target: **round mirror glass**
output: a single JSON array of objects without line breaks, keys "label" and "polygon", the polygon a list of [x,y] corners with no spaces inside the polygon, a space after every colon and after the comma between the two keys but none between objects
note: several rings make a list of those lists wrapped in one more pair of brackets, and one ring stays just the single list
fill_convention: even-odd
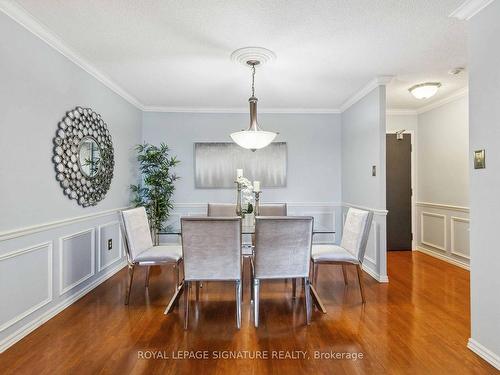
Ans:
[{"label": "round mirror glass", "polygon": [[99,147],[95,139],[91,137],[87,137],[82,139],[79,146],[79,158],[78,160],[80,169],[83,174],[88,177],[93,177],[97,175],[100,169],[101,155]]}]

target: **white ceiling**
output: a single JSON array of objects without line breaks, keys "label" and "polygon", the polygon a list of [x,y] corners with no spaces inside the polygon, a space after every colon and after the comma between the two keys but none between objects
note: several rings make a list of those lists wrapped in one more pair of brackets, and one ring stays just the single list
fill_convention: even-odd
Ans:
[{"label": "white ceiling", "polygon": [[[272,0],[170,0],[42,0],[17,0],[16,2],[87,61],[145,106],[199,108],[243,108],[250,93],[250,71],[229,59],[232,50],[247,46],[261,46],[274,50],[278,60],[257,70],[256,91],[260,108],[295,109],[336,109],[375,77],[382,75],[392,75],[396,77],[388,87],[388,107],[414,109],[443,98],[467,85],[467,75],[452,76],[447,73],[452,68],[465,65],[467,60],[465,22],[447,16],[461,4],[462,0]],[[423,102],[412,98],[407,90],[411,85],[424,81],[441,81],[443,86],[434,98]]]}]

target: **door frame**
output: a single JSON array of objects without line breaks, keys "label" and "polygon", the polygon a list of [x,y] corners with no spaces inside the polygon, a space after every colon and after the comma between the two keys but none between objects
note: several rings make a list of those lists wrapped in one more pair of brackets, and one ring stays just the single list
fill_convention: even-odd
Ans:
[{"label": "door frame", "polygon": [[[416,187],[416,155],[417,149],[416,145],[415,130],[404,130],[403,134],[411,134],[411,187],[412,191],[411,200],[411,216],[412,246],[412,251],[416,251],[416,245],[417,241],[416,236],[416,198],[417,194]],[[387,131],[386,134],[396,135],[396,131]],[[387,167],[387,159],[386,161],[386,169]],[[387,186],[386,188],[386,194],[387,192]]]}]

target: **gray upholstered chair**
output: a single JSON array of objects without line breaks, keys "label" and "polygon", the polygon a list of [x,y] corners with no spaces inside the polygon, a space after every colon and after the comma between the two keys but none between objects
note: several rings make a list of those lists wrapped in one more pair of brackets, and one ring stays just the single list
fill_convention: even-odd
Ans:
[{"label": "gray upholstered chair", "polygon": [[129,303],[135,267],[138,266],[147,266],[146,281],[146,289],[149,285],[150,266],[159,265],[173,264],[176,270],[177,280],[176,289],[179,284],[179,264],[182,260],[182,250],[181,246],[153,246],[150,229],[146,212],[145,207],[140,207],[121,211],[120,215],[121,219],[121,226],[125,241],[125,245],[129,274],[129,283],[125,298],[125,305]]},{"label": "gray upholstered chair", "polygon": [[259,288],[261,280],[272,279],[294,279],[299,278],[303,279],[306,311],[306,323],[310,324],[311,310],[311,299],[309,279],[309,269],[311,253],[313,222],[313,217],[266,217],[258,216],[256,220],[254,265],[253,275],[254,317],[255,328],[259,323]]},{"label": "gray upholstered chair", "polygon": [[287,216],[287,204],[285,203],[264,203],[259,205],[259,216]]},{"label": "gray upholstered chair", "polygon": [[340,246],[334,245],[313,245],[312,250],[312,272],[311,279],[315,284],[318,273],[318,265],[323,264],[335,264],[342,265],[342,268],[345,285],[347,283],[346,265],[355,265],[356,267],[362,301],[365,304],[364,287],[361,268],[373,217],[373,212],[361,210],[353,208],[349,208],[344,225],[342,238]]},{"label": "gray upholstered chair", "polygon": [[207,212],[207,216],[212,217],[235,217],[236,215],[236,204],[228,203],[208,203]]},{"label": "gray upholstered chair", "polygon": [[237,217],[183,217],[181,222],[183,261],[184,266],[185,330],[188,326],[189,310],[189,289],[192,282],[213,280],[222,281],[234,281],[236,289],[236,316],[237,328],[241,327],[241,295],[242,291],[241,280],[241,265],[242,261],[241,254],[241,219]]}]

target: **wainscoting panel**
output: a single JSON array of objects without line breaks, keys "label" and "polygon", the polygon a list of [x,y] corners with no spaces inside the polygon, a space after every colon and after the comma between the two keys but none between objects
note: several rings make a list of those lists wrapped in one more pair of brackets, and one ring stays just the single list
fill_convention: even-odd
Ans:
[{"label": "wainscoting panel", "polygon": [[[38,225],[0,233],[0,299],[1,303],[0,314],[0,353],[70,305],[121,269],[126,265],[120,234],[118,209],[114,209]],[[113,245],[112,251],[107,250],[108,239],[112,239]]]},{"label": "wainscoting panel", "polygon": [[[98,231],[98,272],[114,264],[122,259],[122,238],[119,221],[114,221],[109,223],[99,226]],[[109,243],[112,247],[109,250]],[[111,239],[111,244],[109,242]]]},{"label": "wainscoting panel", "polygon": [[461,206],[455,206],[437,203],[417,202],[416,205],[417,224],[416,233],[417,250],[438,258],[467,269],[469,268],[469,208]]},{"label": "wainscoting panel", "polygon": [[95,229],[89,229],[84,231],[80,232],[61,238],[60,243],[60,257],[59,261],[60,267],[60,287],[59,294],[61,295],[77,286],[95,274]]},{"label": "wainscoting panel", "polygon": [[24,249],[16,250],[0,256],[0,301],[2,301],[2,308],[0,308],[0,333],[22,319],[46,305],[52,301],[52,242],[47,242]]}]

